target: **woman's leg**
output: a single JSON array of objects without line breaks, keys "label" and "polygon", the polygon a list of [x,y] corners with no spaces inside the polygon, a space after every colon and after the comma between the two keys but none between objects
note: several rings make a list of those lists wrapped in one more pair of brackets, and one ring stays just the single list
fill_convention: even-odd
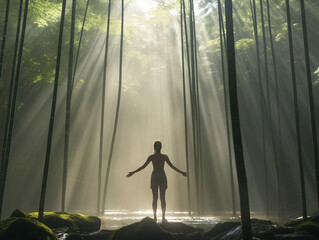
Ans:
[{"label": "woman's leg", "polygon": [[156,212],[157,210],[158,191],[158,186],[154,187],[152,187],[153,199],[152,205],[154,216],[154,221],[156,222],[157,220]]},{"label": "woman's leg", "polygon": [[162,222],[164,223],[168,221],[165,219],[166,203],[165,196],[166,190],[166,186],[160,186],[160,198],[161,202],[162,214]]}]

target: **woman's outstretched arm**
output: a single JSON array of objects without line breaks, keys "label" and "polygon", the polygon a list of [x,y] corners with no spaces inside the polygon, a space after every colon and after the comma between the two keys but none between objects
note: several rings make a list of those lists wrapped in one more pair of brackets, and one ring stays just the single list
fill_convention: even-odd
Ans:
[{"label": "woman's outstretched arm", "polygon": [[150,157],[148,157],[147,161],[139,168],[134,171],[129,172],[126,176],[126,177],[130,177],[134,174],[142,170],[143,169],[151,162]]},{"label": "woman's outstretched arm", "polygon": [[179,173],[186,177],[187,177],[187,172],[184,172],[175,167],[171,162],[168,157],[167,155],[165,160],[170,167]]}]

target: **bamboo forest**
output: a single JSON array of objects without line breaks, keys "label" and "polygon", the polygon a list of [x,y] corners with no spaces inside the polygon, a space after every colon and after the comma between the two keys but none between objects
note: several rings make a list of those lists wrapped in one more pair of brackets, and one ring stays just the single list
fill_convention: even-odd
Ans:
[{"label": "bamboo forest", "polygon": [[115,239],[182,240],[319,239],[319,158],[318,145],[319,107],[319,0],[46,0],[0,0],[0,240],[30,239],[45,240],[90,240]]}]

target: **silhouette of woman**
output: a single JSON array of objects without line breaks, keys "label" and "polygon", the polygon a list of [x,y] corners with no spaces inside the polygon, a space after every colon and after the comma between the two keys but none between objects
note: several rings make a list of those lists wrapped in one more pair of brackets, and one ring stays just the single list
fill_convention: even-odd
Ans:
[{"label": "silhouette of woman", "polygon": [[162,144],[159,140],[154,143],[154,154],[150,155],[145,163],[139,168],[134,171],[129,172],[127,175],[128,178],[134,174],[144,169],[151,161],[153,164],[153,171],[151,177],[151,187],[153,195],[153,200],[152,205],[154,216],[154,221],[157,222],[157,217],[156,213],[157,209],[158,191],[158,187],[160,190],[160,196],[162,212],[162,222],[164,223],[168,221],[165,218],[166,205],[165,196],[167,185],[167,180],[166,175],[164,171],[164,167],[165,161],[173,169],[178,172],[182,174],[183,176],[187,177],[187,172],[184,172],[175,167],[170,161],[167,155],[161,153]]}]

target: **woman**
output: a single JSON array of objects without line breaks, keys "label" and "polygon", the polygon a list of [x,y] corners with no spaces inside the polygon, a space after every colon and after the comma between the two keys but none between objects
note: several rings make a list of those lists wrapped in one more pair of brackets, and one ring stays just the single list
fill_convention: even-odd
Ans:
[{"label": "woman", "polygon": [[157,208],[158,192],[158,187],[160,190],[160,196],[162,212],[162,222],[164,223],[168,221],[165,218],[166,205],[165,196],[167,185],[167,180],[166,175],[164,171],[164,167],[165,161],[173,169],[178,172],[182,174],[183,176],[187,177],[187,172],[184,172],[175,167],[170,161],[167,155],[161,153],[162,144],[159,140],[154,143],[154,154],[150,155],[145,163],[139,168],[134,171],[128,173],[126,177],[129,177],[145,168],[151,161],[153,165],[153,170],[151,178],[151,187],[153,195],[153,201],[152,205],[154,214],[154,220],[156,223],[157,219],[156,212]]}]

